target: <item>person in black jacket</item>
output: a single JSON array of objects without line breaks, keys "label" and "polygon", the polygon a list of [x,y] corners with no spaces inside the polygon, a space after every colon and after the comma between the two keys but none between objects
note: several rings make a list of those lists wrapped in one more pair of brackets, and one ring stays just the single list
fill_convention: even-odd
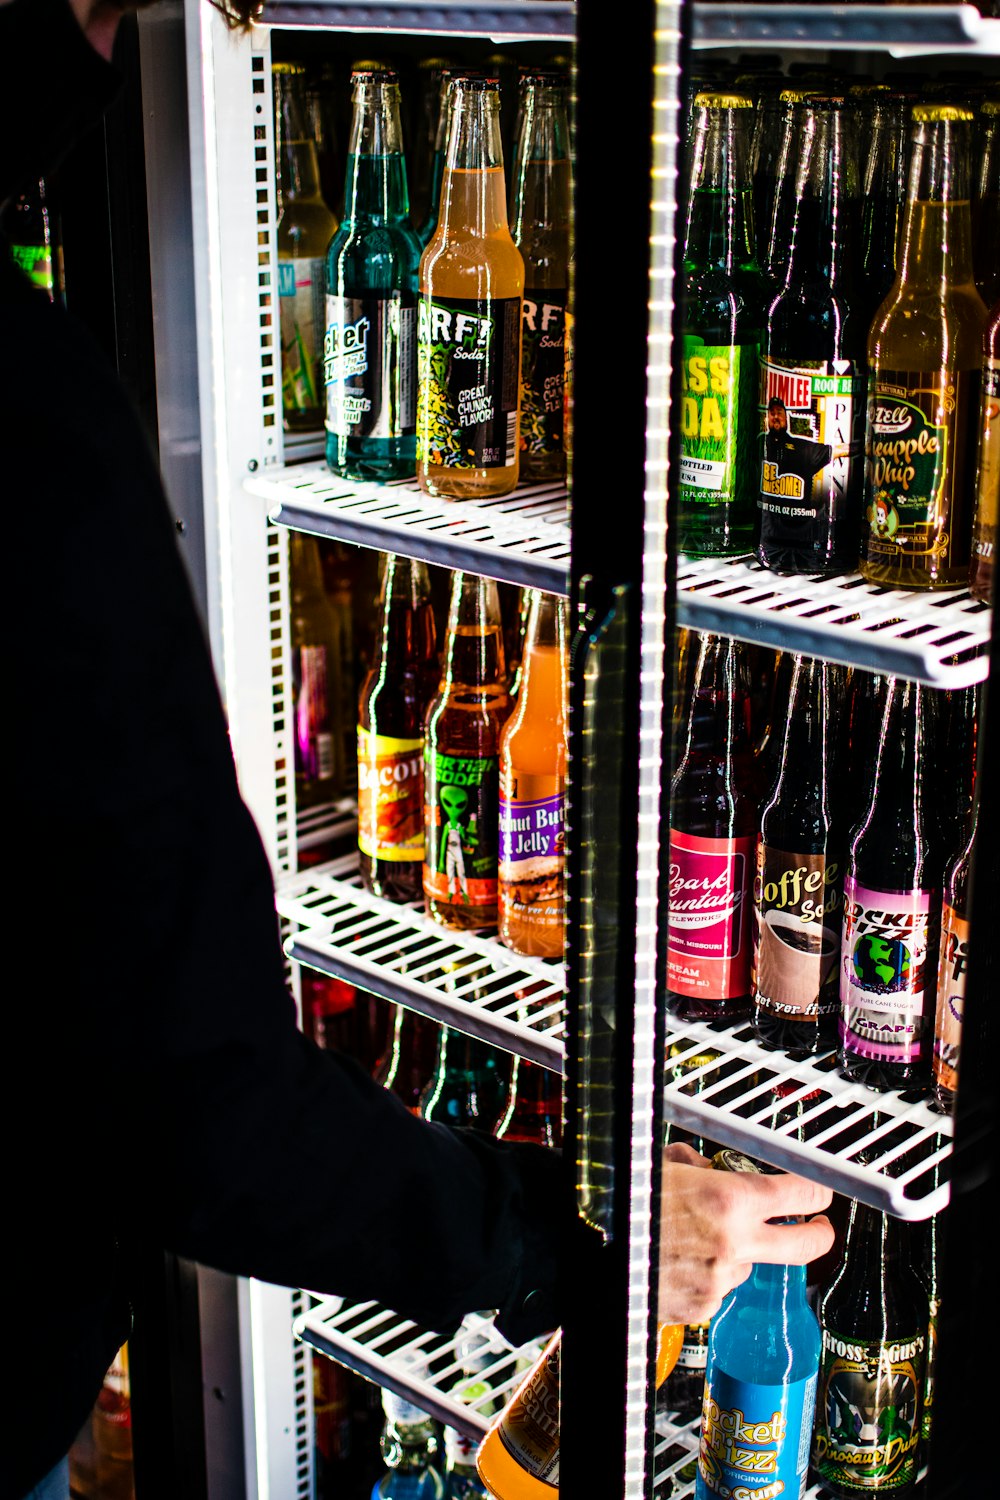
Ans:
[{"label": "person in black jacket", "polygon": [[[375,1297],[421,1323],[449,1330],[470,1310],[497,1308],[499,1328],[515,1343],[558,1326],[564,1204],[556,1154],[419,1121],[348,1058],[320,1050],[298,1030],[284,972],[269,862],[238,787],[214,671],[147,440],[116,375],[81,325],[27,282],[0,244],[0,465],[5,535],[9,737],[13,747],[7,783],[8,889],[13,891],[4,1058],[5,1348],[24,1398],[0,1458],[0,1500],[20,1500],[56,1473],[130,1327],[129,1289],[119,1246],[125,1226],[148,1243],[236,1274],[353,1297]],[[741,1180],[713,1172],[688,1148],[671,1148],[665,1168],[662,1321],[700,1321],[758,1259],[809,1261],[829,1248],[833,1230],[824,1216],[802,1225],[771,1225],[775,1215],[821,1213],[831,1193],[794,1177]],[[120,7],[107,0],[0,0],[0,205],[46,171],[113,98],[118,78],[109,60]]]}]

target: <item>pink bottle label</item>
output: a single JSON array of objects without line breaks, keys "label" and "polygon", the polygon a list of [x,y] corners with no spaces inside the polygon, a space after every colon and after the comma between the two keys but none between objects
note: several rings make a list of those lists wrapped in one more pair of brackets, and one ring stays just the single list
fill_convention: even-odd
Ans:
[{"label": "pink bottle label", "polygon": [[960,1052],[970,923],[945,902],[943,906],[933,1058],[933,1074],[937,1086],[953,1093],[957,1091],[959,1056]]},{"label": "pink bottle label", "polygon": [[754,840],[750,837],[712,839],[670,830],[668,985],[673,993],[711,1000],[724,1000],[748,994],[750,984],[750,943],[749,939]]},{"label": "pink bottle label", "polygon": [[939,902],[927,891],[888,892],[866,889],[849,876],[845,881],[840,987],[841,1013],[839,1031],[846,1050],[860,1057],[906,1065],[921,1060],[928,1054],[933,1016],[935,974],[927,971],[931,914]]}]

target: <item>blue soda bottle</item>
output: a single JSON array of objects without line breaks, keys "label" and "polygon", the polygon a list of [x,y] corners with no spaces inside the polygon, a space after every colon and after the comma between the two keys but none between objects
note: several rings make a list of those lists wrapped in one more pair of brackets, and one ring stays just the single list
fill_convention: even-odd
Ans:
[{"label": "blue soda bottle", "polygon": [[711,1322],[695,1498],[700,1500],[737,1495],[748,1500],[800,1500],[806,1489],[815,1408],[821,1337],[818,1321],[806,1298],[806,1266],[757,1264],[746,1281],[729,1294]]}]

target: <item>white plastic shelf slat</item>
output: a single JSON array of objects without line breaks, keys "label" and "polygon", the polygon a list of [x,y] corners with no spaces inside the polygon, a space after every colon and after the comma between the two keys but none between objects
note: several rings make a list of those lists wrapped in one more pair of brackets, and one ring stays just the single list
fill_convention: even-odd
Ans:
[{"label": "white plastic shelf slat", "polygon": [[[497,1332],[489,1316],[469,1314],[456,1335],[448,1337],[421,1329],[418,1325],[379,1304],[335,1298],[321,1298],[292,1324],[295,1336],[354,1371],[409,1400],[436,1419],[457,1429],[474,1442],[485,1436],[495,1411],[504,1406],[527,1368],[534,1362],[544,1345],[544,1339],[514,1348]],[[458,1345],[467,1335],[477,1335],[486,1341],[487,1360],[472,1376],[464,1373]]]},{"label": "white plastic shelf slat", "polygon": [[421,493],[414,480],[386,484],[354,483],[336,478],[322,463],[304,463],[282,468],[267,468],[244,481],[246,490],[269,501],[269,516],[272,523],[411,557],[451,569],[474,572],[503,581],[565,596],[569,588],[570,538],[567,490],[557,485],[521,485],[510,495],[487,501],[440,501]]},{"label": "white plastic shelf slat", "polygon": [[677,616],[680,624],[699,630],[732,635],[741,639],[920,681],[937,687],[960,688],[985,679],[988,673],[992,612],[987,605],[973,599],[967,590],[921,591],[895,589],[869,584],[856,573],[832,578],[788,577],[769,572],[751,558],[696,558],[680,557],[677,572]]},{"label": "white plastic shelf slat", "polygon": [[[657,1411],[653,1455],[653,1493],[657,1500],[689,1500],[695,1493],[695,1465],[699,1447],[700,1417],[684,1422],[677,1422],[670,1413]],[[808,1483],[802,1494],[802,1500],[829,1500],[829,1491],[820,1485]]]},{"label": "white plastic shelf slat", "polygon": [[282,882],[277,897],[278,912],[297,929],[284,945],[289,958],[332,974],[557,1072],[563,1067],[565,969],[561,964],[516,955],[493,938],[447,930],[427,917],[419,904],[395,904],[371,895],[361,887],[356,851]]},{"label": "white plastic shelf slat", "polygon": [[982,16],[976,6],[969,4],[804,4],[775,6],[767,3],[725,4],[695,2],[693,9],[693,45],[698,49],[738,42],[742,47],[847,49],[852,51],[883,50],[892,55],[995,53],[1000,49],[1000,22]]},{"label": "white plastic shelf slat", "polygon": [[[742,1150],[776,1167],[815,1176],[817,1163],[822,1163],[822,1179],[836,1191],[907,1220],[927,1219],[946,1205],[949,1192],[947,1170],[953,1132],[952,1119],[935,1111],[924,1098],[888,1092],[880,1094],[840,1075],[833,1050],[803,1063],[755,1044],[747,1024],[724,1027],[713,1023],[670,1022],[668,1078],[665,1094],[665,1117],[689,1132]],[[781,1119],[775,1124],[775,1089],[780,1086]]]},{"label": "white plastic shelf slat", "polygon": [[561,40],[575,35],[575,0],[534,0],[527,6],[520,0],[433,0],[371,0],[367,3],[353,3],[349,0],[266,0],[262,17],[264,24],[301,27],[312,26],[341,31],[409,33],[485,37],[496,41]]}]

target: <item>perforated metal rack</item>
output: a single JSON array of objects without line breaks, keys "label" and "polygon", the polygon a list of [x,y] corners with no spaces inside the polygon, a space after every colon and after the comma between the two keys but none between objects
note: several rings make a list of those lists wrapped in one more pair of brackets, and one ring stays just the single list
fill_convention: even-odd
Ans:
[{"label": "perforated metal rack", "polygon": [[917,680],[939,687],[958,688],[986,679],[992,611],[962,588],[932,593],[870,585],[856,573],[832,578],[786,577],[770,572],[751,559],[683,558],[678,561],[677,612],[683,625]]},{"label": "perforated metal rack", "polygon": [[[496,1331],[489,1316],[470,1314],[453,1338],[428,1331],[375,1302],[357,1302],[336,1298],[317,1299],[311,1309],[296,1319],[292,1327],[296,1336],[349,1368],[408,1399],[442,1423],[454,1427],[476,1442],[485,1435],[494,1412],[504,1406],[524,1373],[536,1359],[545,1341],[513,1347]],[[464,1371],[460,1348],[466,1339],[477,1343],[482,1362],[471,1376]]]},{"label": "perforated metal rack", "polygon": [[521,485],[509,496],[487,501],[437,501],[421,492],[414,481],[360,484],[337,479],[323,464],[312,463],[265,470],[245,480],[245,489],[271,502],[269,513],[273,523],[420,559],[444,567],[474,572],[510,583],[565,595],[568,589],[570,542],[566,488],[553,485]]},{"label": "perforated metal rack", "polygon": [[356,851],[282,883],[277,902],[280,914],[299,929],[284,944],[288,956],[311,967],[328,972],[552,1070],[563,1070],[564,970],[561,964],[515,955],[496,940],[448,930],[428,919],[419,905],[398,905],[370,895],[360,886]]}]

